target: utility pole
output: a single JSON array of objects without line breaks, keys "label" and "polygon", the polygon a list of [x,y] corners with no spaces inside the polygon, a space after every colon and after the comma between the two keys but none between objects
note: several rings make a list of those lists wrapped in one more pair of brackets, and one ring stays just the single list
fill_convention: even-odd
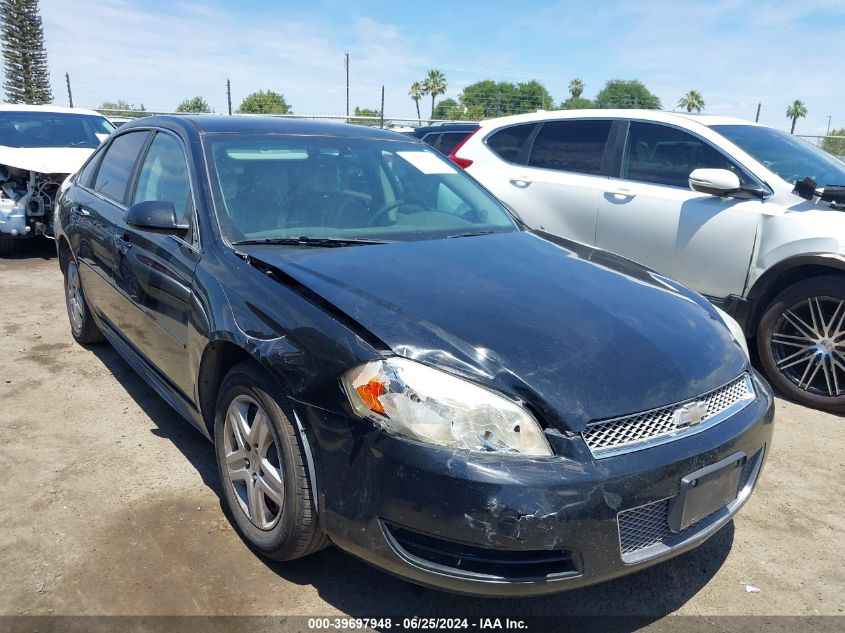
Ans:
[{"label": "utility pole", "polygon": [[66,72],[66,81],[69,103],[69,107],[73,108],[73,100],[70,80],[69,75],[70,74]]},{"label": "utility pole", "polygon": [[761,110],[761,106],[762,104],[758,102],[757,112],[756,113],[755,122],[759,122],[759,119]]},{"label": "utility pole", "polygon": [[227,93],[228,113],[230,117],[232,114],[231,88],[230,79],[227,78],[226,87],[227,85]]},{"label": "utility pole", "polygon": [[345,54],[345,63],[346,85],[346,110],[347,124],[349,121],[348,119],[349,115],[349,66],[350,62],[349,57],[349,53],[348,50]]},{"label": "utility pole", "polygon": [[500,114],[501,97],[502,97],[501,91],[498,91],[496,95],[496,116],[498,117]]},{"label": "utility pole", "polygon": [[384,129],[384,85],[382,85],[381,90],[381,99],[380,120],[380,128]]},{"label": "utility pole", "polygon": [[827,127],[826,136],[829,136],[830,134],[831,120],[832,116],[830,115],[827,116],[828,119],[828,123]]}]

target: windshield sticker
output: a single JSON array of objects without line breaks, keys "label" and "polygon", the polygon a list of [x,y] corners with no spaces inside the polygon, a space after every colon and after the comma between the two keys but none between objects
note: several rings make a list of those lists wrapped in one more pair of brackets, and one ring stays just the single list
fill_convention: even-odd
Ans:
[{"label": "windshield sticker", "polygon": [[437,156],[430,152],[424,151],[398,151],[396,154],[418,169],[421,172],[425,174],[449,174],[456,173],[456,169],[447,162],[438,158]]}]

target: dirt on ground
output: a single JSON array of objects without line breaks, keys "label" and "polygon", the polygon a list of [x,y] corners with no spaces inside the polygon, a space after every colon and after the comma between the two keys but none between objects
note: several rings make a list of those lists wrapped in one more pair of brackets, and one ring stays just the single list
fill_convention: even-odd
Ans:
[{"label": "dirt on ground", "polygon": [[512,616],[639,614],[653,621],[668,615],[842,615],[845,608],[845,506],[845,419],[778,399],[775,439],[758,489],[736,519],[701,547],[669,562],[612,582],[547,597],[517,600],[468,598],[422,588],[383,573],[334,548],[292,563],[271,563],[256,556],[241,541],[224,516],[211,444],[162,401],[107,343],[86,348],[73,342],[67,321],[60,270],[50,242],[0,262],[0,472],[0,615],[338,615],[377,617],[391,614]]}]

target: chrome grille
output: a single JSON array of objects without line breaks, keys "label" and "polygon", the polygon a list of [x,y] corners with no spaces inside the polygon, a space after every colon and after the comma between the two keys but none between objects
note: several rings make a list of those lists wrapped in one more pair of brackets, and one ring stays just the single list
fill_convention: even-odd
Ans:
[{"label": "chrome grille", "polygon": [[[623,561],[630,562],[633,554],[659,543],[669,547],[694,533],[707,523],[710,517],[706,517],[677,533],[673,533],[669,527],[668,518],[670,499],[664,499],[643,506],[620,512],[617,516],[621,552]],[[739,489],[741,497],[762,455],[762,449],[746,460],[740,475]]]},{"label": "chrome grille", "polygon": [[[670,439],[705,428],[736,412],[756,398],[750,375],[744,374],[732,382],[694,399],[623,417],[589,424],[581,434],[595,457],[604,457],[621,452],[642,448],[651,443]],[[697,405],[706,404],[706,412],[696,425],[679,425],[679,413],[685,407],[693,403]]]}]

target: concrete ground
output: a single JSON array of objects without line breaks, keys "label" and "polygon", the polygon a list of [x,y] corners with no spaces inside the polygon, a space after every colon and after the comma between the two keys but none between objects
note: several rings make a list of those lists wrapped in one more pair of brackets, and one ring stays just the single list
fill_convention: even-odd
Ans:
[{"label": "concrete ground", "polygon": [[637,574],[601,585],[543,598],[512,600],[486,600],[455,596],[411,585],[370,567],[332,547],[303,560],[283,564],[264,561],[247,550],[222,513],[212,446],[147,387],[107,344],[86,349],[74,343],[68,327],[59,268],[50,243],[0,261],[0,474],[0,615],[192,615],[347,615],[366,617],[404,614],[509,616],[546,615],[639,614],[651,621],[670,615],[843,615],[845,604],[845,507],[845,420],[779,399],[774,443],[758,489],[736,520],[697,550]]}]

